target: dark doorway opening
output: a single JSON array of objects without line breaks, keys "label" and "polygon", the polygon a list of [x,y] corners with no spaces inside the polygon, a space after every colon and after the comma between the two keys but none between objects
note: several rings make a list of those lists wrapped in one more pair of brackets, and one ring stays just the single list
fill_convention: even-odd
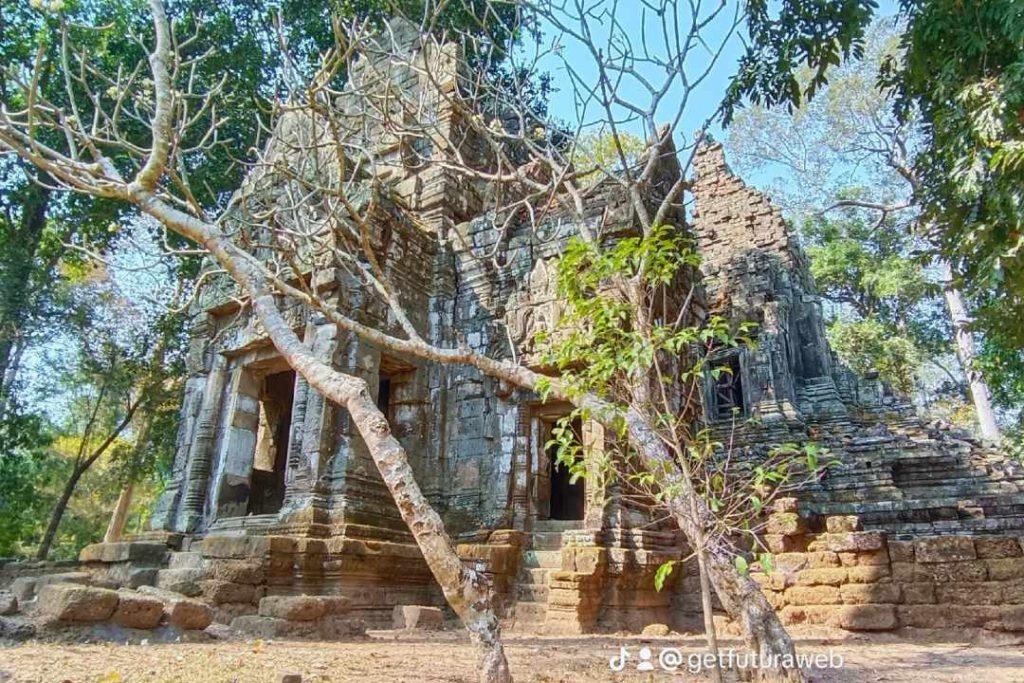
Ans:
[{"label": "dark doorway opening", "polygon": [[285,479],[296,376],[293,370],[267,375],[263,381],[260,396],[260,415],[250,488],[248,513],[253,515],[274,514],[282,508],[285,491]]},{"label": "dark doorway opening", "polygon": [[715,419],[727,419],[737,415],[742,415],[744,411],[744,401],[740,361],[738,355],[733,354],[714,362],[712,366],[713,371],[717,371],[717,377],[713,377],[713,391],[712,400]]},{"label": "dark doorway opening", "polygon": [[[571,481],[572,475],[568,466],[558,461],[557,446],[550,445],[547,452],[550,470],[549,474],[550,488],[550,509],[549,518],[553,520],[584,520],[585,508],[585,483],[583,477],[578,478],[575,482]],[[571,426],[577,442],[582,443],[582,422],[578,419],[572,422]]]}]

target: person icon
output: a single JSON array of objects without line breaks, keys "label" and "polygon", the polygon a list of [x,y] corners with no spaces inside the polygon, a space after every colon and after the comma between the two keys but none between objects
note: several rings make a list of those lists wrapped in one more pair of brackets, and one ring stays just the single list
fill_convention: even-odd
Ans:
[{"label": "person icon", "polygon": [[652,653],[649,647],[644,647],[640,649],[638,654],[640,661],[637,666],[637,671],[654,671],[654,666],[651,661]]}]

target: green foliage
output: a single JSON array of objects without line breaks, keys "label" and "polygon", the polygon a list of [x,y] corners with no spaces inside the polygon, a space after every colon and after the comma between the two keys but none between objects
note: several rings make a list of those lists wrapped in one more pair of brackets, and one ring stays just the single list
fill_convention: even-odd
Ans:
[{"label": "green foliage", "polygon": [[752,0],[746,4],[748,37],[746,53],[741,57],[739,72],[731,84],[724,106],[724,117],[727,124],[744,99],[770,107],[778,105],[797,106],[814,95],[827,81],[828,70],[848,58],[862,56],[865,31],[877,6],[873,0],[783,0],[774,4],[764,0]]},{"label": "green foliage", "polygon": [[605,178],[636,166],[646,145],[643,139],[630,133],[622,133],[617,136],[611,133],[602,135],[594,134],[580,136],[574,140],[571,162],[579,174],[587,170],[594,169],[579,178],[582,185],[588,186],[596,183]]},{"label": "green foliage", "polygon": [[[1024,314],[1024,125],[1024,19],[1018,3],[1005,0],[979,0],[967,3],[956,0],[904,0],[900,7],[909,27],[902,39],[903,59],[889,61],[884,82],[893,89],[897,111],[905,118],[920,116],[925,144],[913,165],[922,182],[920,201],[941,250],[951,262],[970,295],[992,304],[981,308],[979,326],[983,331],[1001,319],[1019,321]],[[1007,334],[1015,349],[1024,348],[1024,326],[1017,324]]]},{"label": "green foliage", "polygon": [[48,447],[52,437],[43,421],[33,415],[20,415],[9,413],[0,424],[0,443],[5,444],[0,454],[0,557],[24,556],[37,543],[42,530],[41,520],[45,520],[53,499],[45,493],[44,488],[57,479],[58,472]]},{"label": "green foliage", "polygon": [[848,321],[839,319],[832,322],[827,329],[828,340],[838,355],[856,372],[862,375],[869,375],[874,372],[898,390],[907,393],[913,389],[915,372],[921,364],[921,353],[912,340],[898,334],[876,319]]}]

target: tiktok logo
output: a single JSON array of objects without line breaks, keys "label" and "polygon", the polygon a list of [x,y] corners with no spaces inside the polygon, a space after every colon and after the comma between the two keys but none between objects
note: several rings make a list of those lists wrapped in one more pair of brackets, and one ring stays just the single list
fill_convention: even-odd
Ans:
[{"label": "tiktok logo", "polygon": [[629,652],[625,646],[621,646],[618,655],[613,655],[609,660],[609,666],[611,671],[616,672],[622,672],[625,668],[626,664],[629,659]]}]

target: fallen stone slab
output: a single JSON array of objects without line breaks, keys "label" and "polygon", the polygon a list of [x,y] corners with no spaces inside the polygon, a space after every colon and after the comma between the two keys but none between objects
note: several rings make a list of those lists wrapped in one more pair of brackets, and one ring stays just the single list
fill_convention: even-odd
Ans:
[{"label": "fallen stone slab", "polygon": [[0,616],[8,616],[17,613],[19,610],[18,600],[13,593],[2,591],[0,594]]},{"label": "fallen stone slab", "polygon": [[138,589],[139,593],[152,596],[161,600],[164,605],[164,618],[169,625],[178,627],[183,630],[203,630],[213,622],[214,614],[213,608],[201,601],[171,591],[149,586],[143,586]]},{"label": "fallen stone slab", "polygon": [[396,605],[393,610],[393,628],[398,629],[410,629],[441,630],[443,626],[443,614],[441,609],[430,606],[408,605]]},{"label": "fallen stone slab", "polygon": [[118,604],[112,616],[112,620],[117,624],[126,628],[145,629],[151,629],[158,626],[164,613],[164,603],[159,599],[153,596],[127,591],[122,591],[118,593],[119,599]]},{"label": "fallen stone slab", "polygon": [[36,598],[37,594],[43,586],[53,583],[66,583],[87,584],[91,582],[91,575],[86,572],[65,572],[53,574],[36,576],[26,576],[17,578],[10,586],[10,591],[14,594],[18,601],[22,605]]},{"label": "fallen stone slab", "polygon": [[347,598],[340,596],[295,595],[293,596],[267,596],[261,599],[259,605],[259,615],[293,621],[312,621],[327,615],[340,614],[347,611],[349,602]]},{"label": "fallen stone slab", "polygon": [[51,583],[42,587],[39,594],[37,610],[40,616],[47,621],[78,622],[97,622],[109,619],[115,611],[119,600],[117,592],[108,589],[69,583]]}]

